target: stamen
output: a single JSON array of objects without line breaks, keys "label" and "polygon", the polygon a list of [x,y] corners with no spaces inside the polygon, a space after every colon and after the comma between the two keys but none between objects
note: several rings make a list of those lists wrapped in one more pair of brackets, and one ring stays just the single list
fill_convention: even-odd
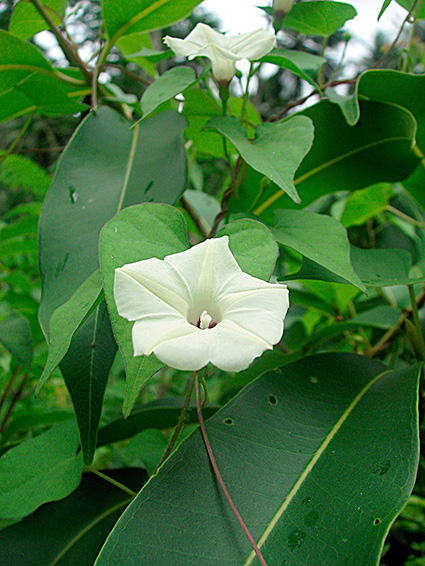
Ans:
[{"label": "stamen", "polygon": [[199,328],[202,330],[210,328],[210,324],[212,321],[212,317],[210,316],[206,310],[204,310],[201,315],[199,321]]}]

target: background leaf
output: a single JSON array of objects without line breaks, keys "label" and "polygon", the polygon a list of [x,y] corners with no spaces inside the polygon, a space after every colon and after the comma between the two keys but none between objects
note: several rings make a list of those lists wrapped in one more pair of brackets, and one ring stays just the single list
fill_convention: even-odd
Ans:
[{"label": "background leaf", "polygon": [[[416,123],[411,113],[400,107],[383,103],[360,101],[361,121],[354,126],[348,126],[337,106],[325,100],[303,111],[303,114],[311,118],[314,126],[314,141],[311,149],[300,165],[295,176],[295,186],[300,196],[303,208],[323,195],[340,190],[354,190],[370,186],[379,182],[395,182],[407,178],[418,165],[420,159],[412,150],[416,133]],[[273,184],[262,195],[256,205],[255,212],[271,224],[275,208],[294,208],[295,204]]]},{"label": "background leaf", "polygon": [[15,519],[28,515],[44,503],[64,498],[72,492],[80,483],[83,466],[81,455],[77,455],[78,441],[78,433],[74,422],[66,422],[53,426],[50,430],[11,449],[0,458],[0,473],[2,480],[0,487],[0,518]]},{"label": "background leaf", "polygon": [[[9,25],[9,32],[24,40],[28,40],[36,34],[50,28],[44,19],[33,5],[25,0],[19,0],[13,10]],[[49,14],[54,20],[57,25],[61,25],[61,20],[64,16],[67,2],[64,0],[43,0],[42,5],[48,9]]]},{"label": "background leaf", "polygon": [[[418,460],[418,427],[417,404],[419,367],[386,373],[384,365],[359,356],[343,354],[323,354],[301,360],[259,378],[207,422],[207,429],[219,467],[237,507],[270,566],[280,566],[287,559],[295,566],[305,566],[313,556],[316,563],[343,563],[376,564],[389,526],[406,501],[414,484]],[[200,433],[196,431],[182,444],[138,495],[116,525],[96,561],[96,566],[135,563],[149,565],[180,566],[198,565],[200,553],[204,565],[256,564],[250,546],[217,485]],[[329,528],[329,521],[338,516],[338,528]]]},{"label": "background leaf", "polygon": [[165,27],[187,16],[202,0],[181,0],[177,3],[173,0],[129,0],[124,4],[119,0],[105,0],[102,5],[103,9],[103,18],[105,27],[111,43],[114,44],[120,36],[141,31],[146,32]]},{"label": "background leaf", "polygon": [[244,160],[252,167],[266,176],[275,183],[297,203],[301,202],[293,183],[294,174],[302,160],[309,150],[313,140],[313,129],[310,120],[297,116],[280,123],[272,124],[268,123],[257,126],[255,138],[251,143],[248,139],[246,133],[238,119],[227,117],[214,118],[208,122],[208,127],[216,129],[229,139],[237,149]]},{"label": "background leaf", "polygon": [[358,14],[352,5],[346,3],[323,0],[319,2],[304,2],[300,4],[295,4],[282,22],[282,28],[288,28],[303,34],[310,35],[322,36],[326,37],[331,35],[344,25],[345,22],[353,18]]},{"label": "background leaf", "polygon": [[275,225],[273,233],[277,241],[294,249],[303,255],[350,282],[365,292],[366,289],[353,269],[350,259],[350,246],[346,231],[340,223],[329,216],[317,214],[307,211],[277,210],[275,214]]},{"label": "background leaf", "polygon": [[[69,299],[85,280],[99,268],[98,247],[99,233],[104,224],[122,208],[140,202],[151,201],[174,202],[184,190],[186,182],[186,161],[182,135],[186,122],[182,116],[174,112],[165,112],[144,122],[130,131],[131,123],[110,109],[104,107],[92,113],[82,122],[69,143],[60,160],[55,177],[45,199],[40,220],[40,268],[43,292],[39,318],[46,334],[51,316],[56,309]],[[90,463],[96,444],[96,434],[107,377],[115,355],[116,347],[105,306],[103,302],[87,320],[74,338],[69,352],[60,365],[74,403],[80,430],[82,446],[86,463]]]},{"label": "background leaf", "polygon": [[[93,474],[83,474],[82,483],[72,494],[58,502],[45,504],[31,515],[15,525],[0,532],[0,563],[10,566],[76,566],[93,566],[95,558],[113,526],[131,499],[126,493]],[[107,475],[136,491],[148,478],[144,469],[118,469],[106,471]]]},{"label": "background leaf", "polygon": [[31,369],[34,352],[33,342],[29,323],[27,319],[17,312],[12,312],[0,321],[0,342],[18,363],[22,365],[24,369],[30,371]]}]

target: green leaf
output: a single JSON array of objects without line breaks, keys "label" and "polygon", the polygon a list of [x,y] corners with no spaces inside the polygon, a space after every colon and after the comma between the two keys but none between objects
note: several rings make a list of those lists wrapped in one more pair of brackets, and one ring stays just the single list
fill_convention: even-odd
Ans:
[{"label": "green leaf", "polygon": [[384,2],[379,13],[378,18],[378,22],[386,10],[389,6],[392,0],[384,0]]},{"label": "green leaf", "polygon": [[[397,0],[397,3],[408,11],[410,11],[413,7],[417,7],[417,5],[414,0]],[[419,10],[419,12],[418,17],[421,19],[425,19],[425,7],[422,3]],[[415,11],[413,11],[413,14],[415,14]]]},{"label": "green leaf", "polygon": [[[23,40],[28,40],[41,31],[49,29],[49,26],[44,19],[33,5],[25,0],[19,0],[15,6],[10,19],[9,28],[10,32]],[[62,24],[61,20],[64,16],[67,2],[64,0],[42,0],[42,5],[47,8],[48,12],[58,26]]]},{"label": "green leaf", "polygon": [[358,122],[360,115],[360,108],[357,96],[357,92],[354,96],[346,96],[340,95],[334,88],[328,87],[325,91],[327,98],[333,103],[339,106],[344,116],[346,121],[350,126],[354,125]]},{"label": "green leaf", "polygon": [[[31,194],[40,197],[44,197],[51,183],[51,178],[45,170],[32,160],[22,155],[16,154],[11,154],[3,158],[0,157],[1,161],[0,174],[0,182],[11,189],[23,191],[26,194]],[[1,157],[5,152],[0,152]]]},{"label": "green leaf", "polygon": [[[157,403],[154,405],[133,411],[128,417],[116,419],[99,429],[98,442],[97,446],[100,447],[127,439],[144,430],[154,428],[161,430],[175,427],[181,414],[183,403],[180,399],[167,399]],[[198,423],[196,408],[192,405],[187,411],[185,422],[189,424]],[[216,413],[219,407],[215,405],[209,405],[204,409],[205,418],[212,416]]]},{"label": "green leaf", "polygon": [[163,103],[173,98],[197,81],[195,72],[192,67],[179,66],[171,69],[163,74],[152,83],[145,91],[142,97],[141,102],[143,112],[143,116],[142,120],[154,111]]},{"label": "green leaf", "polygon": [[[146,121],[129,131],[132,123],[109,108],[102,107],[82,121],[61,157],[53,182],[46,196],[40,220],[40,268],[43,294],[40,309],[40,320],[46,334],[52,313],[68,300],[79,287],[99,268],[98,245],[100,231],[104,224],[123,207],[146,201],[174,202],[184,190],[186,182],[186,159],[182,136],[186,121],[176,112],[165,112]],[[106,381],[116,350],[106,306],[102,303],[87,320],[75,336],[70,349],[61,366],[76,411],[86,463],[90,463],[96,444],[96,435]]]},{"label": "green leaf", "polygon": [[345,279],[363,291],[367,290],[353,269],[350,259],[350,246],[345,228],[334,218],[306,211],[278,210],[275,213],[275,225],[273,233],[277,241],[281,244],[288,246],[334,273]]},{"label": "green leaf", "polygon": [[[342,354],[324,354],[304,359],[264,375],[248,386],[233,400],[207,422],[206,426],[219,468],[234,501],[269,566],[281,566],[286,560],[294,566],[306,566],[314,556],[314,564],[377,564],[389,526],[406,502],[414,484],[418,463],[418,417],[417,413],[419,365],[407,370],[387,372],[384,365],[361,356]],[[111,566],[117,563],[174,566],[181,564],[197,566],[202,555],[202,566],[256,564],[255,556],[220,489],[209,462],[199,429],[188,438],[141,491],[114,528],[96,561],[96,566]],[[342,528],[329,528],[329,517],[337,517]]]},{"label": "green leaf", "polygon": [[425,282],[425,277],[414,278],[409,276],[409,272],[411,267],[411,257],[408,251],[401,249],[363,249],[352,247],[351,255],[354,268],[357,273],[366,286],[373,287],[384,287],[398,285],[405,285]]},{"label": "green leaf", "polygon": [[[354,191],[381,182],[394,182],[402,180],[409,176],[418,165],[419,159],[412,150],[416,133],[416,123],[411,113],[400,107],[390,104],[365,101],[360,101],[361,119],[355,126],[348,126],[337,106],[327,101],[323,101],[301,112],[312,119],[314,127],[314,141],[311,149],[298,168],[295,178],[295,186],[300,196],[303,208],[323,195],[340,190]],[[295,208],[294,203],[273,184],[261,196],[254,212],[268,222],[272,222],[273,212],[276,208]]]},{"label": "green leaf", "polygon": [[282,28],[288,28],[306,35],[313,35],[326,37],[331,35],[341,28],[347,20],[354,18],[358,13],[353,6],[346,3],[323,0],[319,2],[304,2],[300,4],[295,4],[282,22]]},{"label": "green leaf", "polygon": [[154,78],[156,74],[155,62],[156,63],[173,54],[170,50],[163,51],[159,52],[152,49],[152,43],[148,33],[138,32],[122,36],[117,42],[117,46],[128,61],[132,61],[144,69]]},{"label": "green leaf", "polygon": [[362,225],[368,220],[384,211],[388,205],[390,199],[393,194],[393,190],[391,185],[387,183],[381,183],[364,189],[356,191],[349,196],[345,204],[340,220],[344,227],[349,228],[347,227]]},{"label": "green leaf", "polygon": [[223,144],[223,140],[220,134],[210,131],[204,129],[204,127],[211,118],[218,117],[222,114],[221,108],[213,98],[199,88],[194,88],[188,90],[185,94],[185,98],[183,112],[188,121],[188,126],[185,131],[185,136],[192,141],[196,148],[205,153],[208,153],[217,157],[224,157]]},{"label": "green leaf", "polygon": [[77,331],[103,299],[103,292],[102,283],[99,271],[96,271],[81,285],[68,301],[55,310],[50,321],[49,331],[51,339],[50,340],[48,356],[46,364],[35,391],[35,396],[38,395],[43,385],[65,356],[71,344],[72,339]]},{"label": "green leaf", "polygon": [[260,59],[260,62],[275,64],[282,68],[290,71],[310,83],[315,89],[320,89],[308,73],[309,71],[314,74],[316,74],[324,63],[326,63],[326,58],[301,51],[286,49],[282,49],[276,48]]},{"label": "green leaf", "polygon": [[415,119],[417,124],[416,143],[425,154],[425,110],[424,106],[421,102],[421,97],[425,87],[425,75],[417,75],[386,69],[380,69],[378,70],[370,70],[361,75],[358,84],[358,95],[364,98],[375,101],[397,105],[402,107],[411,112]]},{"label": "green leaf", "polygon": [[31,370],[34,351],[30,326],[27,319],[17,312],[13,312],[0,321],[0,342],[4,347],[16,360],[25,369],[29,371]]},{"label": "green leaf", "polygon": [[263,224],[254,220],[247,219],[243,219],[227,224],[221,229],[217,235],[219,237],[226,235],[229,237],[229,247],[231,251],[242,270],[254,277],[268,281],[272,275],[278,253],[278,247],[269,229]]},{"label": "green leaf", "polygon": [[49,412],[39,411],[35,411],[32,407],[32,411],[27,413],[21,413],[15,417],[12,416],[11,420],[8,423],[7,428],[1,437],[1,442],[4,446],[13,436],[18,435],[23,436],[23,433],[30,433],[34,435],[39,427],[45,427],[74,419],[74,413],[69,410],[49,410]]},{"label": "green leaf", "polygon": [[147,203],[131,207],[122,211],[106,224],[102,230],[100,240],[100,256],[102,275],[107,303],[115,337],[124,359],[127,377],[127,381],[124,405],[124,414],[128,415],[141,389],[149,378],[165,365],[153,356],[134,356],[132,343],[131,332],[134,323],[120,316],[117,311],[113,293],[114,285],[115,269],[126,264],[154,257],[161,259],[168,255],[186,250],[188,246],[184,218],[176,209],[166,205]]},{"label": "green leaf", "polygon": [[[84,474],[80,486],[70,495],[61,501],[46,504],[19,523],[0,532],[0,563],[9,566],[93,566],[95,558],[112,528],[131,500],[128,494],[93,474]],[[136,491],[147,479],[146,471],[139,469],[118,469],[106,471],[107,475]]]},{"label": "green leaf", "polygon": [[0,458],[0,475],[2,479],[0,487],[0,518],[15,519],[23,517],[31,513],[44,503],[64,498],[72,492],[80,483],[83,466],[81,455],[76,453],[79,444],[77,430],[74,422],[66,422],[54,426],[50,430],[11,449]]},{"label": "green leaf", "polygon": [[202,192],[199,190],[193,190],[189,189],[183,194],[186,205],[190,206],[198,217],[201,224],[203,225],[204,233],[210,233],[216,217],[221,212],[221,207],[216,198],[209,194]]},{"label": "green leaf", "polygon": [[130,33],[141,32],[146,32],[166,27],[187,16],[202,0],[179,0],[179,3],[172,0],[130,0],[124,3],[119,0],[104,0],[103,5],[103,17],[105,28],[109,38],[110,44],[115,44],[119,37]]},{"label": "green leaf", "polygon": [[293,183],[295,172],[310,148],[313,140],[313,129],[311,121],[303,117],[297,116],[280,123],[271,124],[269,123],[257,126],[255,139],[251,142],[247,137],[246,133],[239,119],[227,117],[214,118],[208,122],[208,127],[216,129],[228,138],[237,149],[244,160],[255,169],[265,175],[290,196],[293,201],[299,203],[300,199]]},{"label": "green leaf", "polygon": [[[35,111],[50,115],[65,114],[74,114],[86,110],[87,106],[77,103],[69,97],[63,82],[58,79],[51,64],[33,44],[22,40],[3,30],[0,30],[0,51],[1,55],[0,70],[0,122]],[[81,86],[77,87],[81,91]]]}]

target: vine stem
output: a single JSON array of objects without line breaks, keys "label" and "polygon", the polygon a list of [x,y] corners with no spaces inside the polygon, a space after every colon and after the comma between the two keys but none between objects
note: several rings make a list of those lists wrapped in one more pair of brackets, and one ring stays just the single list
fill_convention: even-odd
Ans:
[{"label": "vine stem", "polygon": [[197,377],[197,372],[192,372],[192,374],[189,383],[188,391],[185,400],[184,405],[177,424],[173,433],[172,437],[158,466],[155,474],[164,461],[168,458],[172,451],[177,441],[184,424],[185,419],[192,395],[196,377]]},{"label": "vine stem", "polygon": [[136,498],[137,493],[132,490],[124,485],[103,473],[91,466],[86,466],[86,469],[91,472],[105,480],[116,487],[120,489],[134,498],[135,496]]},{"label": "vine stem", "polygon": [[205,426],[202,413],[202,404],[199,381],[197,371],[196,373],[196,396],[198,417],[203,438],[210,461],[224,494],[233,512],[243,531],[247,537],[250,543],[262,566],[267,566],[266,562],[247,527],[244,522],[231,497],[228,491],[217,465],[209,440]]},{"label": "vine stem", "polygon": [[414,286],[412,284],[408,285],[411,304],[413,319],[417,332],[419,341],[419,345],[421,350],[422,359],[425,360],[425,343],[419,316],[417,302],[414,289]]}]

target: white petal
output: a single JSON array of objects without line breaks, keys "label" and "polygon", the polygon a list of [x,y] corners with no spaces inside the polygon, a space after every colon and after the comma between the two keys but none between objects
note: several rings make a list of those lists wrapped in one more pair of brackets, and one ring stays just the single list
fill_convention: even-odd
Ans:
[{"label": "white petal", "polygon": [[135,356],[144,355],[150,355],[159,345],[172,339],[191,334],[200,330],[189,324],[185,319],[166,315],[155,314],[151,316],[147,316],[135,322],[132,331],[132,341]]},{"label": "white petal", "polygon": [[184,39],[175,38],[167,36],[163,39],[164,43],[174,51],[177,55],[186,56],[192,59],[196,56],[199,56],[201,50],[211,44],[220,44],[224,36],[205,24],[199,23],[189,35]]},{"label": "white petal", "polygon": [[162,361],[173,368],[183,370],[199,370],[210,362],[220,369],[227,371],[240,371],[247,368],[254,359],[259,356],[267,349],[271,349],[272,346],[249,332],[242,329],[227,319],[211,329],[201,330],[194,327],[195,332],[189,335],[183,336],[165,341],[154,349],[155,355]]},{"label": "white petal", "polygon": [[227,286],[234,276],[242,273],[228,246],[228,237],[224,236],[220,238],[207,240],[183,252],[166,257],[164,261],[174,268],[182,280],[185,280],[190,288],[190,307],[188,318],[192,324],[196,323],[203,310],[207,310],[214,320],[217,315],[214,308],[216,298]]},{"label": "white petal", "polygon": [[254,59],[261,58],[276,46],[276,37],[267,33],[264,29],[259,29],[255,31],[231,37],[226,37],[225,47],[237,55],[241,58]]},{"label": "white petal", "polygon": [[[281,338],[283,331],[283,320],[289,307],[288,291],[285,285],[269,284],[258,280],[258,285],[257,289],[236,292],[223,297],[219,302],[223,318],[236,324],[240,327],[254,334],[260,338],[271,344],[276,344]],[[247,274],[241,274],[249,277]],[[255,278],[251,278],[256,282]]]},{"label": "white petal", "polygon": [[163,261],[156,258],[152,258],[123,266],[115,270],[114,296],[119,314],[130,320],[136,320],[142,316],[155,312],[172,312],[176,310],[186,317],[189,308],[190,290],[185,281],[181,279],[169,265]]}]

